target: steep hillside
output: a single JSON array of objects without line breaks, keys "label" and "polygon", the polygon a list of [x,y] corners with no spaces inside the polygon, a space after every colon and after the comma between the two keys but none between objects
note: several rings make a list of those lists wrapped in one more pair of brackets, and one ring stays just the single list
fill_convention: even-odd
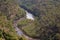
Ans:
[{"label": "steep hillside", "polygon": [[0,0],[0,40],[25,40],[25,38],[23,37],[21,38],[16,32],[13,26],[13,24],[14,20],[20,19],[18,18],[21,17],[19,18],[23,17],[24,14],[25,16],[25,13],[18,5],[15,1],[16,0]]},{"label": "steep hillside", "polygon": [[26,8],[31,10],[34,14],[38,16],[41,12],[47,12],[48,9],[52,9],[51,10],[56,7],[59,7],[60,1],[60,0],[18,0],[18,2],[20,5],[25,7]]},{"label": "steep hillside", "polygon": [[[30,10],[31,11],[33,12],[31,13],[36,15],[35,18],[36,16],[36,21],[32,22],[34,23],[30,22],[33,23],[29,25],[26,25],[26,23],[24,24],[25,21],[27,21],[26,19],[24,22],[23,20],[19,23],[21,27],[21,25],[25,25],[27,26],[25,26],[22,28],[26,34],[27,34],[31,37],[36,38],[38,38],[42,40],[60,40],[60,0],[19,0],[19,4],[24,8],[26,8]],[[28,20],[27,24],[29,23],[29,22]],[[22,24],[21,23],[22,21]]]},{"label": "steep hillside", "polygon": [[[60,40],[60,0],[18,0],[19,5],[15,2],[17,2],[17,0],[0,0],[0,40],[26,40],[28,39],[24,39],[26,38],[22,36],[22,38],[18,35],[17,34],[13,26],[15,26],[12,24],[16,23],[17,20],[19,20],[17,26],[18,24],[17,28],[18,26],[24,33],[25,34],[30,37],[35,38],[33,39],[46,40]],[[28,11],[35,15],[35,19],[33,20],[26,19],[25,15],[26,13],[22,8],[28,9],[26,10]],[[20,18],[24,18],[20,20],[19,21]],[[20,4],[21,8],[19,7]]]}]

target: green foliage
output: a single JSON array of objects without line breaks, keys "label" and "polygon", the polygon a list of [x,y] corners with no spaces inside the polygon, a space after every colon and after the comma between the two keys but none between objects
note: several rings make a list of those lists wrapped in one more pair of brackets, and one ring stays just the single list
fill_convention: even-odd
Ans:
[{"label": "green foliage", "polygon": [[27,34],[27,35],[31,36],[35,36],[34,37],[38,35],[37,32],[36,34],[37,29],[39,29],[39,26],[38,28],[36,27],[40,25],[38,24],[40,23],[36,20],[34,21],[26,19],[25,20],[21,20],[18,24],[19,26],[17,27],[21,28],[22,26],[22,30],[24,30]]},{"label": "green foliage", "polygon": [[[56,36],[58,32],[59,35],[60,33],[60,0],[20,0],[21,3],[19,4],[22,5],[28,9],[29,9],[35,14],[36,14],[37,19],[37,23],[31,22],[33,23],[29,23],[32,25],[28,25],[28,23],[26,27],[23,27],[23,29],[29,36],[33,37],[37,38],[36,37],[40,38],[40,40],[60,40],[60,37],[59,39],[60,34],[57,38]],[[37,26],[37,24],[38,24],[38,25]]]},{"label": "green foliage", "polygon": [[[24,37],[21,37],[18,35],[17,34],[13,26],[13,22],[14,20],[13,19],[14,19],[14,17],[17,17],[18,18],[18,16],[21,17],[21,16],[26,15],[24,13],[25,13],[24,10],[21,9],[15,1],[15,0],[0,0],[0,40],[20,40],[21,39],[21,40],[25,40]],[[15,15],[18,15],[18,16]],[[23,14],[22,13],[23,13]],[[22,39],[21,39],[22,38]]]},{"label": "green foliage", "polygon": [[23,9],[19,7],[18,11],[14,18],[13,19],[15,20],[25,17],[26,13]]},{"label": "green foliage", "polygon": [[24,26],[31,23],[33,21],[26,19],[22,20],[18,23],[18,25],[23,26]]}]

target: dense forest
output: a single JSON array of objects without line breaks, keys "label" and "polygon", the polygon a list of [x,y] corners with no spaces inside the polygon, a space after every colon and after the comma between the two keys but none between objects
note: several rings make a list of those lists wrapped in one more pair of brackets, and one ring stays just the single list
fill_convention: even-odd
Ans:
[{"label": "dense forest", "polygon": [[[0,40],[29,40],[24,36],[25,35],[29,36],[27,37],[34,38],[30,40],[36,39],[36,40],[40,39],[38,40],[60,40],[60,0],[0,0]],[[17,27],[22,30],[22,31],[24,34],[24,35],[20,36],[18,35],[14,28],[14,25],[12,24],[16,23],[17,21]],[[26,10],[32,14],[34,15],[34,20],[26,19],[26,14],[25,10]]]},{"label": "dense forest", "polygon": [[[19,5],[15,2],[15,0],[0,0],[0,40],[25,40],[25,38],[23,36],[21,37],[19,35],[18,36],[13,26],[13,22],[14,22],[14,20],[17,20],[18,19],[18,17],[22,17],[26,13],[19,7]],[[22,13],[23,12],[23,13]],[[24,13],[24,14],[23,13]],[[17,16],[16,15],[17,15]],[[27,40],[27,39],[26,39]]]},{"label": "dense forest", "polygon": [[[33,15],[34,13],[35,17],[35,21],[31,22],[31,20],[29,25],[29,21],[25,20],[26,21],[21,20],[23,21],[19,22],[20,25],[25,25],[26,26],[22,27],[22,30],[25,30],[23,31],[31,37],[35,38],[39,38],[41,40],[60,40],[60,0],[18,0],[18,4],[23,8],[24,8],[28,11],[30,10],[31,13],[31,10]],[[26,25],[27,22],[28,25]],[[26,9],[26,8],[27,8],[28,9]],[[26,23],[25,24],[25,22],[26,22]],[[22,23],[23,24],[21,24],[21,23]]]}]

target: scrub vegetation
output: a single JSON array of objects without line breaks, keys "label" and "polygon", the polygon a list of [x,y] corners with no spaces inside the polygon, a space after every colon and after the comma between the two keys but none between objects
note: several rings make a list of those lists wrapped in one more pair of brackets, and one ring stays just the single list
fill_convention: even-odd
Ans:
[{"label": "scrub vegetation", "polygon": [[[28,24],[27,22],[27,24],[28,26],[24,27],[23,28],[23,29],[26,33],[27,34],[32,37],[35,38],[39,38],[41,40],[60,40],[60,0],[19,0],[20,3],[18,4],[20,5],[24,8],[25,8],[29,9],[27,11],[31,10],[29,11],[31,12],[32,10],[32,14],[34,14],[36,18],[37,21],[33,22],[34,23],[31,22],[29,26]],[[36,22],[37,22],[37,23],[36,24]]]},{"label": "scrub vegetation", "polygon": [[[28,40],[26,38],[22,36],[22,37],[17,34],[13,26],[13,21],[17,19],[14,17],[20,18],[18,17],[23,17],[23,13],[22,15],[23,12],[25,14],[24,10],[20,8],[16,2],[14,1],[16,0],[0,0],[0,40]],[[17,16],[16,17],[16,15],[17,15]]]}]

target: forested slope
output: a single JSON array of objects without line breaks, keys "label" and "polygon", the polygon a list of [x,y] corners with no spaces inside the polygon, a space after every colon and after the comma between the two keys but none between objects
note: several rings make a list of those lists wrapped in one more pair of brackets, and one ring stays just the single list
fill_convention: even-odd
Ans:
[{"label": "forested slope", "polygon": [[[23,17],[23,16],[25,13],[22,9],[21,10],[17,3],[15,2],[15,0],[0,0],[0,40],[25,40],[23,36],[22,38],[17,34],[13,26],[13,22],[14,22],[14,20],[17,20],[19,17]],[[23,12],[23,13],[22,13]],[[24,14],[23,14],[24,13]]]},{"label": "forested slope", "polygon": [[[25,40],[24,37],[22,38],[19,36],[17,34],[14,28],[13,29],[13,25],[14,21],[15,21],[21,18],[24,18],[25,19],[23,20],[22,20],[18,23],[18,27],[27,35],[30,37],[37,39],[35,38],[37,38],[41,40],[60,40],[60,0],[18,0],[18,1],[19,5],[18,4],[17,5],[17,0],[0,0],[0,40]],[[25,17],[26,12],[18,6],[20,5],[21,6],[22,6],[30,10],[32,13],[32,14],[36,15],[35,16],[34,15],[35,19],[34,21],[27,19],[23,17]]]},{"label": "forested slope", "polygon": [[[33,21],[33,23],[31,22],[33,24],[27,25],[22,28],[26,32],[26,34],[28,34],[30,36],[34,38],[38,38],[42,40],[60,40],[60,0],[19,0],[19,4],[27,8],[28,9],[33,12],[32,14],[35,14],[36,16],[35,17],[36,17],[36,20],[35,21]],[[28,21],[27,24],[30,22]],[[23,21],[21,21],[23,23]],[[24,21],[25,22],[25,21]],[[21,24],[21,23],[20,23]]]}]

